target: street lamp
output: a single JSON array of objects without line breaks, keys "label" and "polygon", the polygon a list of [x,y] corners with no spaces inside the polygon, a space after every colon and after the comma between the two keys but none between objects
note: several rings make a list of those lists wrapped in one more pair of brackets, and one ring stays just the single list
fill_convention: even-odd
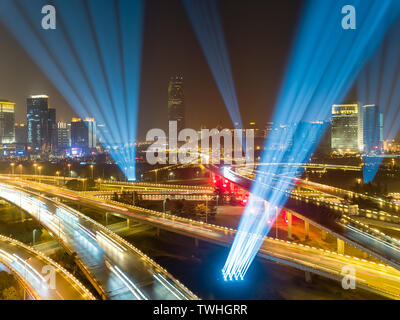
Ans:
[{"label": "street lamp", "polygon": [[71,165],[69,162],[68,164],[67,167],[68,165],[68,170],[71,178],[72,176]]},{"label": "street lamp", "polygon": [[92,165],[90,165],[91,173],[91,177],[93,181],[94,179],[94,166]]},{"label": "street lamp", "polygon": [[36,181],[36,177],[37,171],[36,173],[37,164],[35,163],[33,165],[34,167],[34,171],[35,179]]},{"label": "street lamp", "polygon": [[23,167],[21,163],[18,167],[19,167],[20,171],[20,175],[22,178],[22,175]]},{"label": "street lamp", "polygon": [[56,171],[57,181],[55,181],[57,186],[58,184],[59,186],[59,178],[60,172],[58,171]]},{"label": "street lamp", "polygon": [[12,175],[14,175],[14,171],[15,163],[11,163],[10,166],[11,164],[12,171]]}]

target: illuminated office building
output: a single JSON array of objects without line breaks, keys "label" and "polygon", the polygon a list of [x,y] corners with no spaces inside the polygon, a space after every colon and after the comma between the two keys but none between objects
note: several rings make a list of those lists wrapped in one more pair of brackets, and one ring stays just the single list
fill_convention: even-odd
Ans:
[{"label": "illuminated office building", "polygon": [[15,142],[18,144],[27,144],[27,127],[25,124],[21,123],[16,123],[14,127],[15,137]]},{"label": "illuminated office building", "polygon": [[177,121],[177,128],[178,132],[185,128],[185,111],[184,94],[183,81],[183,77],[179,76],[171,78],[169,83],[168,92],[168,115],[169,121]]},{"label": "illuminated office building", "polygon": [[57,123],[57,150],[60,151],[67,149],[70,147],[70,141],[71,137],[70,132],[70,125],[64,122],[60,121],[58,122]]},{"label": "illuminated office building", "polygon": [[358,104],[345,104],[341,105],[332,105],[332,116],[331,139],[331,147],[332,151],[340,154],[351,153],[359,153],[363,148],[363,140],[361,126],[361,120]]},{"label": "illuminated office building", "polygon": [[379,152],[382,148],[383,134],[383,115],[380,111],[378,106],[374,105],[366,105],[362,107],[362,131],[363,135],[364,151],[366,154]]},{"label": "illuminated office building", "polygon": [[57,132],[56,113],[56,109],[52,108],[48,108],[48,145],[49,151],[56,151],[57,147]]},{"label": "illuminated office building", "polygon": [[3,100],[4,101],[0,101],[0,142],[4,144],[8,144],[16,142],[15,141],[15,134],[14,129],[15,115],[14,111],[15,103]]},{"label": "illuminated office building", "polygon": [[83,153],[89,153],[92,149],[96,148],[96,124],[93,118],[88,118],[84,120],[77,118],[73,118],[71,124],[71,147],[75,149],[81,149]]},{"label": "illuminated office building", "polygon": [[48,124],[49,120],[48,113],[48,96],[44,95],[31,96],[31,97],[27,99],[27,112],[28,142],[34,150],[39,151],[45,151],[48,146]]}]

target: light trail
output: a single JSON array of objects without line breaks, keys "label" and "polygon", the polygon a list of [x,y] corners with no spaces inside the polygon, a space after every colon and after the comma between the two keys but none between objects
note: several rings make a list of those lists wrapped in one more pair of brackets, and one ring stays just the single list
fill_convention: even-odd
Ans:
[{"label": "light trail", "polygon": [[[325,129],[322,123],[328,119],[331,105],[338,103],[344,98],[364,63],[377,47],[400,12],[400,3],[391,0],[377,2],[372,0],[341,1],[308,1],[302,19],[285,80],[278,101],[273,119],[274,123],[285,126],[272,131],[265,144],[265,149],[260,162],[265,163],[303,163],[308,161]],[[263,237],[267,235],[271,226],[264,222],[269,210],[260,211],[260,217],[251,216],[251,210],[257,210],[257,204],[250,200],[241,219],[239,230],[246,231],[236,236],[224,267],[224,273],[235,275],[240,273],[244,276],[257,253],[262,242],[258,241],[249,241],[248,234],[257,234]],[[267,201],[271,209],[283,207],[291,190],[291,182],[286,179],[281,179],[273,190],[263,187],[273,185],[271,176],[262,176],[260,182],[258,176],[250,192]],[[357,16],[359,23],[356,31],[347,32],[336,25],[342,20],[341,7],[351,4],[357,7]],[[294,177],[304,169],[294,166],[289,175]],[[275,174],[281,174],[278,169],[272,167],[265,169]],[[277,151],[272,151],[276,145],[282,145],[286,147]],[[322,121],[321,125],[310,121]]]}]

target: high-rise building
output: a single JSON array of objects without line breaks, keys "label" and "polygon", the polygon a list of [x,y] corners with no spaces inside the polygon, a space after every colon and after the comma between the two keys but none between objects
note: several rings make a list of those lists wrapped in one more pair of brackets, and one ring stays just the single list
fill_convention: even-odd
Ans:
[{"label": "high-rise building", "polygon": [[56,113],[56,109],[52,108],[49,108],[48,111],[48,149],[53,152],[56,151],[57,147],[57,132]]},{"label": "high-rise building", "polygon": [[332,105],[332,110],[331,142],[331,147],[333,152],[342,153],[359,153],[362,149],[362,142],[361,119],[358,104],[345,104],[341,105]]},{"label": "high-rise building", "polygon": [[57,124],[57,150],[60,151],[67,149],[70,147],[70,125],[64,122],[59,121]]},{"label": "high-rise building", "polygon": [[178,132],[185,128],[185,109],[184,96],[183,77],[179,76],[175,76],[170,79],[168,90],[168,115],[169,121],[177,121],[177,128]]},{"label": "high-rise building", "polygon": [[363,136],[364,152],[368,154],[373,152],[375,153],[380,151],[382,147],[383,135],[383,115],[380,111],[379,107],[375,105],[366,105],[362,107],[362,130]]},{"label": "high-rise building", "polygon": [[27,144],[27,127],[25,124],[21,123],[15,123],[14,129],[15,133],[15,142],[18,144]]},{"label": "high-rise building", "polygon": [[15,115],[14,111],[15,103],[10,102],[10,101],[3,100],[1,101],[0,102],[0,142],[3,143],[14,143],[15,141],[15,134],[14,129]]},{"label": "high-rise building", "polygon": [[48,96],[44,95],[31,96],[31,97],[27,99],[27,111],[28,143],[32,146],[33,150],[40,151],[46,151],[48,144],[48,124],[49,120],[48,113]]},{"label": "high-rise building", "polygon": [[82,149],[82,152],[87,153],[92,149],[96,148],[96,124],[93,118],[88,118],[84,120],[77,118],[73,118],[71,124],[71,147],[74,148]]}]

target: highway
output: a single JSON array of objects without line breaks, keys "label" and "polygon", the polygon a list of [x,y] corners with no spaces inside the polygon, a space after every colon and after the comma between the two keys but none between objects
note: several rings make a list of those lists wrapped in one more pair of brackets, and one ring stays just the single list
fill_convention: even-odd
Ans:
[{"label": "highway", "polygon": [[6,266],[17,278],[22,285],[29,293],[33,299],[48,300],[94,300],[95,298],[74,276],[57,263],[35,249],[13,239],[0,235],[0,263]]},{"label": "highway", "polygon": [[[392,267],[348,256],[338,254],[334,252],[313,248],[292,242],[274,239],[267,237],[259,252],[259,256],[306,271],[312,272],[320,275],[338,280],[342,278],[341,271],[344,266],[353,265],[357,271],[357,278],[359,286],[370,290],[376,293],[392,298],[400,299],[400,272]],[[236,230],[204,223],[127,205],[101,199],[84,194],[42,184],[32,183],[27,187],[43,192],[74,201],[102,210],[106,210],[115,214],[153,225],[166,230],[220,245],[229,247],[233,240]]]},{"label": "highway", "polygon": [[[112,190],[119,191],[123,190],[128,191],[156,191],[167,192],[173,190],[174,192],[185,193],[208,194],[212,194],[214,190],[212,187],[200,186],[181,185],[167,184],[156,183],[140,182],[126,182],[107,180],[96,179],[95,181],[101,190],[105,190],[112,191]],[[13,177],[11,178],[30,180],[37,182],[47,181],[52,183],[56,185],[59,183],[61,184],[73,180],[77,180],[81,182],[85,182],[88,179],[84,178],[76,178],[55,176],[33,175],[22,175],[16,174],[12,175],[6,174],[0,174],[0,176],[7,177]]]},{"label": "highway", "polygon": [[198,299],[193,293],[173,277],[164,269],[144,254],[127,242],[98,223],[70,208],[45,197],[42,197],[31,191],[7,184],[0,184],[0,196],[4,199],[23,209],[34,217],[71,253],[76,253],[80,267],[86,274],[103,298],[120,300],[177,299]]},{"label": "highway", "polygon": [[296,167],[302,167],[308,169],[323,169],[328,170],[328,169],[332,170],[355,171],[361,171],[363,167],[359,166],[354,166],[335,164],[327,164],[307,163],[249,163],[245,165],[232,165],[232,167],[245,167],[252,168],[265,166]]},{"label": "highway", "polygon": [[[210,201],[216,198],[213,193],[200,193],[188,191],[183,192],[181,191],[161,190],[163,191],[136,191],[141,200],[145,200],[160,201],[168,199],[171,200],[181,200],[183,199],[187,201]],[[89,194],[103,199],[111,199],[116,194],[120,196],[123,193],[119,191],[92,191],[88,192],[85,192],[85,194]],[[133,192],[130,189],[129,192]]]},{"label": "highway", "polygon": [[[278,190],[280,192],[287,193],[287,201],[285,205],[285,209],[289,209],[310,220],[316,226],[321,229],[330,233],[336,237],[369,254],[390,265],[395,268],[400,269],[400,241],[384,234],[380,231],[358,222],[350,216],[345,214],[350,212],[350,207],[342,204],[335,204],[327,200],[317,200],[310,197],[298,195],[293,195],[287,190]],[[238,173],[228,167],[219,168],[215,166],[208,166],[208,168],[217,174],[223,176],[230,181],[250,192],[254,179]],[[268,191],[277,188],[274,186],[268,186],[259,181],[258,183]],[[272,181],[280,179],[288,179],[291,177],[283,176],[273,177]],[[268,200],[268,192],[264,192],[265,200]],[[258,171],[257,180],[264,172]],[[293,186],[297,184],[292,182]]]}]

